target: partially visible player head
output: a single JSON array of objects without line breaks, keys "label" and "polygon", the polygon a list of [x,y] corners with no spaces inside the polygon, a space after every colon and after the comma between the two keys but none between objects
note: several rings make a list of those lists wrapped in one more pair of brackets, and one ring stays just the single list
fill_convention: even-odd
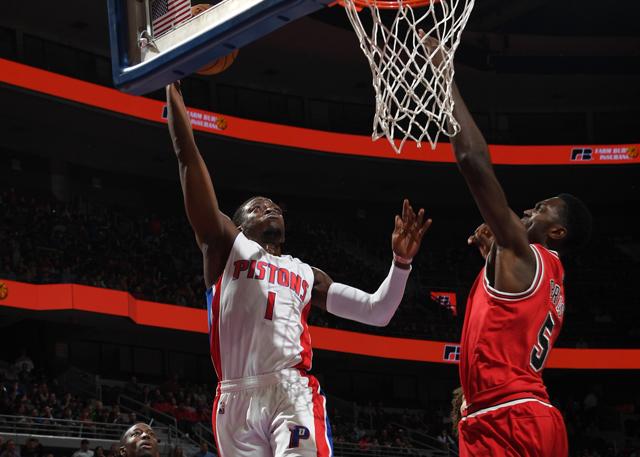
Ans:
[{"label": "partially visible player head", "polygon": [[142,423],[136,423],[123,433],[120,440],[118,452],[120,457],[160,457],[157,438],[154,431],[149,425]]},{"label": "partially visible player head", "polygon": [[256,196],[249,199],[239,206],[233,216],[233,222],[247,237],[261,244],[266,243],[271,243],[279,245],[283,244],[285,239],[285,227],[282,209],[270,199],[262,196]]},{"label": "partially visible player head", "polygon": [[535,207],[524,212],[524,217],[521,219],[527,230],[529,241],[533,243],[539,243],[559,252],[564,253],[578,250],[588,242],[592,229],[592,215],[584,203],[573,195],[564,193],[551,198],[538,202]]},{"label": "partially visible player head", "polygon": [[462,387],[458,387],[452,392],[451,409],[450,416],[452,424],[452,432],[454,436],[458,437],[458,425],[462,417],[462,413],[464,398]]}]

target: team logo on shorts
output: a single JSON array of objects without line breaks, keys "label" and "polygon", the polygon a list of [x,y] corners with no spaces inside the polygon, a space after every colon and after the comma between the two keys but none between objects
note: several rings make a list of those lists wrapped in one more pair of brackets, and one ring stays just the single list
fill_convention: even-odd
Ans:
[{"label": "team logo on shorts", "polygon": [[217,414],[224,414],[225,412],[225,402],[223,401],[221,401],[218,406],[218,409]]},{"label": "team logo on shorts", "polygon": [[297,425],[289,425],[290,435],[290,440],[288,448],[298,448],[300,445],[300,440],[306,440],[310,438],[310,432],[308,428],[303,426]]}]

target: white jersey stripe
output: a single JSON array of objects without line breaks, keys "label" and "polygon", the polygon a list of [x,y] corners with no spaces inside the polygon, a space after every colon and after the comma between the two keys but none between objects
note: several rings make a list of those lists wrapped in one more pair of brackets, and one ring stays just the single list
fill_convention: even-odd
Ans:
[{"label": "white jersey stripe", "polygon": [[498,410],[504,408],[516,405],[529,402],[536,402],[553,409],[553,405],[547,403],[535,398],[524,398],[522,399],[514,400],[482,409],[470,414],[466,415],[460,419],[464,421],[467,419]]}]

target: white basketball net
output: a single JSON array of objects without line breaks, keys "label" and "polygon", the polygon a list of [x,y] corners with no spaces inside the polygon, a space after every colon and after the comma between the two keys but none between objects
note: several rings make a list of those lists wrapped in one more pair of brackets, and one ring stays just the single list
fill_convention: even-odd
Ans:
[{"label": "white basketball net", "polygon": [[[348,16],[360,41],[360,46],[368,59],[372,73],[376,102],[372,139],[376,140],[383,136],[387,138],[396,152],[400,153],[407,139],[415,141],[418,147],[426,139],[434,149],[440,134],[453,136],[461,129],[453,116],[452,83],[454,75],[454,55],[474,4],[474,0],[434,0],[427,5],[418,7],[400,4],[392,20],[386,15],[393,14],[389,9],[384,14],[374,1],[366,8],[371,12],[372,26],[368,33],[358,13],[358,8],[353,0],[342,0]],[[431,37],[436,48],[426,48],[425,43]],[[425,35],[420,38],[419,29],[423,29]],[[396,136],[401,140],[397,143],[393,140]]]}]

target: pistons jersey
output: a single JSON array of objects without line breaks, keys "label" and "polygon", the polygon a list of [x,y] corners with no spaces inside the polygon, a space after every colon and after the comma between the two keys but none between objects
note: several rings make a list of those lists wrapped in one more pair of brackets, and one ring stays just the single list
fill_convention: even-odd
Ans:
[{"label": "pistons jersey", "polygon": [[311,267],[298,259],[286,255],[278,256],[271,255],[257,243],[247,238],[243,233],[238,233],[222,274],[215,285],[207,291],[207,302],[211,358],[220,381],[241,378],[274,372],[288,368],[310,369],[312,357],[311,341],[307,323],[314,276]]},{"label": "pistons jersey", "polygon": [[542,379],[542,373],[545,363],[562,327],[565,306],[564,295],[564,270],[557,253],[537,244],[531,244],[536,261],[536,271],[534,279],[529,289],[521,293],[507,293],[499,291],[492,287],[486,275],[486,267],[481,270],[470,292],[466,310],[461,342],[460,377],[468,409],[472,411],[523,398],[534,398],[548,402],[548,395]]}]

